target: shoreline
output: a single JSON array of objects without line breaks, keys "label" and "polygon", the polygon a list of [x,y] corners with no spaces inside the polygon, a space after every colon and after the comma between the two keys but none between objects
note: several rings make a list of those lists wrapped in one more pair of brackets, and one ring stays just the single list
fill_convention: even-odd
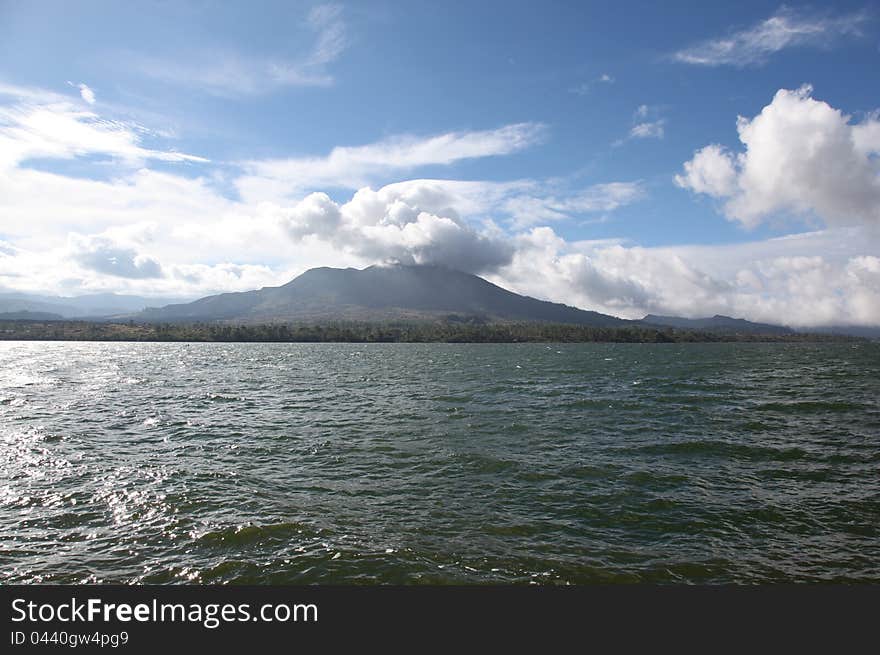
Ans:
[{"label": "shoreline", "polygon": [[844,335],[816,333],[795,333],[775,334],[693,330],[681,328],[615,327],[600,327],[545,323],[498,323],[478,324],[456,323],[366,323],[339,322],[316,324],[267,323],[263,324],[173,323],[151,324],[128,322],[10,320],[0,322],[0,341],[42,341],[188,343],[871,343],[869,338]]}]

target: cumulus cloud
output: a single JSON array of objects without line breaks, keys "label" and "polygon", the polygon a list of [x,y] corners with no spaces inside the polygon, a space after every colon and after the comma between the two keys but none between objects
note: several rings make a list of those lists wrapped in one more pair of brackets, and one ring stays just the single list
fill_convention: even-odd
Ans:
[{"label": "cumulus cloud", "polygon": [[548,290],[553,299],[567,298],[566,303],[631,318],[640,318],[647,313],[685,313],[697,307],[702,311],[717,306],[717,300],[728,288],[728,284],[689,264],[677,253],[604,242],[569,243],[558,237],[550,227],[538,227],[517,238],[518,247],[510,265],[500,270],[496,277],[521,292],[538,297],[547,297]]},{"label": "cumulus cloud", "polygon": [[[500,181],[415,179],[361,190],[341,201],[321,192],[322,180],[347,180],[399,173],[392,160],[401,155],[412,167],[518,150],[518,130],[457,133],[422,139],[387,139],[376,150],[341,149],[340,175],[321,172],[299,196],[227,197],[211,176],[195,177],[147,168],[152,158],[140,155],[139,166],[119,166],[109,180],[29,168],[29,157],[82,158],[80,172],[95,164],[87,154],[107,154],[126,164],[131,147],[145,149],[136,128],[99,117],[74,118],[99,134],[60,138],[44,124],[23,119],[39,110],[69,118],[70,112],[92,112],[81,100],[33,90],[16,90],[0,130],[6,166],[0,166],[0,215],[7,216],[0,245],[0,285],[23,290],[69,294],[104,291],[160,296],[195,296],[282,284],[311,266],[363,266],[378,262],[436,263],[483,274],[505,287],[537,297],[633,318],[652,313],[698,316],[718,313],[796,325],[880,323],[880,245],[864,220],[848,227],[838,220],[822,231],[745,244],[646,248],[621,240],[570,242],[549,226],[595,214],[603,215],[645,196],[639,181],[579,185],[576,178]],[[741,154],[710,145],[686,165],[679,184],[716,198],[725,208],[750,188],[745,173],[755,152],[772,167],[796,164],[779,158],[780,147],[761,135],[766,126],[757,118],[743,123],[746,147]],[[824,143],[844,140],[809,137],[811,122],[844,124],[856,162],[875,161],[880,130],[873,115],[856,124],[803,93],[786,98],[810,120],[788,107],[781,115],[801,116],[791,122],[790,139],[805,138],[825,154]],[[118,139],[117,130],[129,130],[132,139]],[[825,180],[814,183],[818,194]]]},{"label": "cumulus cloud", "polygon": [[479,272],[493,269],[508,262],[512,254],[512,245],[496,230],[489,229],[477,230],[460,217],[452,208],[453,202],[442,188],[427,181],[422,184],[394,185],[374,191],[368,188],[360,189],[346,204],[338,205],[324,193],[312,193],[293,208],[284,220],[288,232],[296,240],[313,237],[369,260],[410,264],[439,264],[470,272]]},{"label": "cumulus cloud", "polygon": [[307,236],[315,236],[322,239],[332,239],[341,226],[342,220],[342,214],[338,205],[325,194],[316,192],[311,194],[297,204],[290,212],[286,218],[286,227],[290,235],[295,239],[300,239]]},{"label": "cumulus cloud", "polygon": [[338,59],[348,46],[346,26],[340,5],[328,4],[314,7],[307,16],[305,26],[314,36],[314,42],[310,50],[295,58],[256,58],[225,50],[217,51],[189,52],[172,60],[129,53],[121,59],[130,67],[149,77],[172,84],[198,88],[217,96],[234,96],[263,94],[286,86],[331,86],[335,80],[327,67]]},{"label": "cumulus cloud", "polygon": [[708,66],[730,65],[740,67],[763,64],[772,55],[784,49],[797,46],[827,47],[843,37],[859,34],[860,27],[869,18],[866,12],[851,13],[838,16],[800,13],[795,10],[783,7],[774,15],[750,27],[723,37],[709,39],[677,52],[672,57],[677,61],[689,64]]},{"label": "cumulus cloud", "polygon": [[446,181],[421,180],[358,191],[350,201],[340,205],[321,192],[312,194],[293,207],[282,221],[295,243],[323,242],[369,262],[436,263],[481,274],[504,287],[536,297],[635,319],[650,313],[699,317],[718,313],[799,327],[841,324],[868,325],[880,323],[880,259],[870,253],[878,247],[876,236],[854,227],[729,246],[690,246],[649,248],[611,241],[568,242],[547,225],[512,234],[501,231],[493,222],[476,229],[458,209],[474,207],[457,197],[457,188]]},{"label": "cumulus cloud", "polygon": [[677,185],[695,192],[709,195],[718,198],[728,197],[735,193],[737,185],[737,171],[735,165],[735,159],[721,146],[717,144],[711,144],[697,151],[692,159],[684,164],[684,174],[676,175],[674,179]]},{"label": "cumulus cloud", "polygon": [[674,180],[680,187],[722,199],[724,215],[747,226],[753,226],[769,217],[779,214],[793,214],[821,219],[830,225],[865,223],[876,225],[880,222],[880,124],[876,114],[869,115],[861,123],[851,124],[851,117],[823,102],[811,98],[812,88],[806,85],[797,90],[778,90],[771,103],[752,119],[738,117],[737,130],[745,151],[733,154],[714,144],[698,151]]},{"label": "cumulus cloud", "polygon": [[138,253],[134,248],[124,246],[116,242],[107,236],[99,235],[84,236],[72,233],[69,238],[70,257],[84,268],[103,274],[126,278],[140,279],[161,277],[163,273],[161,265],[154,259]]},{"label": "cumulus cloud", "polygon": [[510,262],[489,277],[495,282],[522,293],[630,318],[639,318],[649,313],[699,317],[722,314],[797,327],[836,325],[879,325],[880,317],[880,257],[853,253],[877,251],[877,237],[860,229],[815,233],[765,241],[721,246],[689,246],[650,248],[603,242],[567,242],[548,227],[538,227],[516,237],[516,250]]},{"label": "cumulus cloud", "polygon": [[[413,180],[383,187],[376,191],[366,187],[356,192],[349,202],[339,205],[324,193],[312,193],[293,207],[284,217],[283,223],[289,235],[297,241],[310,237],[323,241],[369,260],[440,264],[472,272],[491,271],[509,262],[515,250],[515,243],[494,221],[503,218],[516,229],[548,221],[559,221],[590,212],[608,212],[634,201],[644,194],[640,182],[600,184],[558,195],[543,195],[534,182],[503,183],[438,180]],[[483,224],[479,229],[473,226],[475,219]]]}]

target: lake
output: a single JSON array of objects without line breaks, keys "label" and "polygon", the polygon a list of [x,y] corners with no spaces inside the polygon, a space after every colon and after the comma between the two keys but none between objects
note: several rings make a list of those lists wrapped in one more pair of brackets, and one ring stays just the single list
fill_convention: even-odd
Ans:
[{"label": "lake", "polygon": [[803,581],[880,582],[880,344],[297,344],[0,342],[0,583],[364,583],[755,583]]}]

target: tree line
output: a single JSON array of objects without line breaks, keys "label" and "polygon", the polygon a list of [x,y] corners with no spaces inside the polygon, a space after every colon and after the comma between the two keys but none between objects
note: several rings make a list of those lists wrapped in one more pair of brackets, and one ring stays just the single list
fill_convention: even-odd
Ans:
[{"label": "tree line", "polygon": [[176,342],[306,342],[397,343],[496,343],[541,342],[572,343],[581,342],[660,343],[704,342],[753,342],[858,341],[862,339],[824,334],[788,334],[782,335],[705,331],[675,328],[657,329],[637,326],[601,327],[533,322],[472,324],[453,322],[329,322],[318,324],[275,323],[253,324],[211,323],[124,323],[81,321],[33,321],[9,320],[0,322],[0,340],[147,341]]}]

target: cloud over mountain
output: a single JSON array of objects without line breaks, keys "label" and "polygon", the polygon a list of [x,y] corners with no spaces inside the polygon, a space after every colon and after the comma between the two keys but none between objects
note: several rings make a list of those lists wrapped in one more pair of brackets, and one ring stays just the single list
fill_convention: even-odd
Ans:
[{"label": "cloud over mountain", "polygon": [[442,187],[426,181],[420,184],[389,186],[376,191],[366,188],[359,190],[350,201],[339,206],[323,193],[312,193],[290,210],[285,222],[288,232],[296,239],[312,237],[329,242],[334,246],[372,261],[390,261],[407,264],[440,264],[468,272],[478,272],[495,269],[509,261],[513,251],[512,244],[497,230],[477,230],[461,218],[451,206],[453,200]]},{"label": "cloud over mountain", "polygon": [[[728,218],[753,226],[780,213],[800,213],[822,219],[828,230],[733,245],[644,247],[624,239],[576,240],[571,229],[576,222],[614,221],[616,210],[650,199],[651,180],[603,181],[583,172],[554,178],[460,179],[400,179],[412,170],[516,153],[542,141],[547,131],[540,123],[518,123],[485,130],[455,131],[423,136],[391,136],[362,146],[339,146],[323,156],[260,160],[220,166],[160,146],[164,138],[132,123],[105,116],[79,96],[0,86],[0,214],[7,217],[0,249],[0,286],[62,294],[105,291],[189,297],[282,284],[307,268],[324,265],[361,267],[378,262],[438,264],[484,275],[502,286],[537,297],[636,319],[648,313],[694,316],[718,313],[797,325],[880,324],[880,246],[876,229],[878,121],[872,114],[856,122],[828,104],[813,99],[808,89],[781,91],[757,117],[739,120],[742,153],[711,144],[698,152],[677,178],[679,186],[715,198]],[[81,163],[94,177],[33,164],[35,160]],[[634,121],[648,114],[640,108]]]}]

